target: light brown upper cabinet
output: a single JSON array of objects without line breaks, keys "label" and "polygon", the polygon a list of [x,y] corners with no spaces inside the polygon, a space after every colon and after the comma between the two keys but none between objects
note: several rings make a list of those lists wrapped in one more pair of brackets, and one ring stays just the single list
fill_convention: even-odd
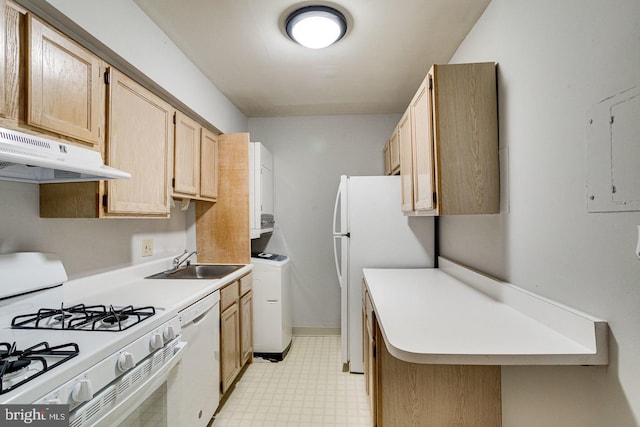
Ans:
[{"label": "light brown upper cabinet", "polygon": [[[496,68],[495,63],[433,65],[408,107],[411,130],[410,135],[411,145],[405,142],[401,133],[401,176],[411,175],[413,180],[403,179],[403,200],[402,209],[405,214],[414,215],[494,214],[499,212],[499,178]],[[404,168],[411,168],[409,173]]]},{"label": "light brown upper cabinet", "polygon": [[383,157],[384,171],[384,175],[391,175],[391,165],[389,148],[389,141],[387,141],[383,149]]},{"label": "light brown upper cabinet", "polygon": [[400,173],[400,153],[398,127],[396,127],[384,147],[383,153],[384,159],[384,171],[385,175],[396,175]]},{"label": "light brown upper cabinet", "polygon": [[103,129],[105,112],[104,95],[105,85],[103,76],[105,67],[102,60],[66,37],[46,25],[30,14],[27,14],[28,49],[27,106],[26,123],[31,126],[53,132],[79,140],[91,146],[101,146],[104,140],[104,133]]},{"label": "light brown upper cabinet", "polygon": [[108,109],[108,130],[107,161],[110,166],[132,173],[132,179],[107,181],[107,194],[106,215],[143,215],[165,217],[169,217],[169,186],[170,166],[172,162],[171,148],[173,144],[173,107],[123,74],[112,68],[109,72]]},{"label": "light brown upper cabinet", "polygon": [[180,112],[176,112],[175,129],[174,169],[173,188],[173,197],[178,198],[198,199],[211,201],[215,201],[217,194],[217,134],[201,126],[195,121]]},{"label": "light brown upper cabinet", "polygon": [[173,145],[173,107],[112,67],[108,72],[107,113],[107,134],[105,164],[132,173],[132,178],[97,182],[46,184],[40,185],[40,217],[153,217],[168,218],[170,213],[169,180],[173,158],[171,152]]},{"label": "light brown upper cabinet", "polygon": [[201,136],[201,126],[195,121],[179,112],[175,112],[175,127],[174,173],[174,195],[183,195],[189,197],[197,197],[200,189],[200,158]]},{"label": "light brown upper cabinet", "polygon": [[398,123],[398,139],[400,151],[400,164],[401,162],[400,173],[402,190],[401,195],[401,206],[402,212],[413,212],[413,147],[411,137],[411,115],[408,108]]},{"label": "light brown upper cabinet", "polygon": [[8,107],[6,97],[6,90],[8,79],[7,80],[6,65],[7,59],[5,54],[6,48],[6,35],[7,27],[6,23],[7,19],[6,16],[8,12],[6,8],[6,4],[5,0],[0,0],[0,77],[0,116],[6,117],[8,111]]},{"label": "light brown upper cabinet", "polygon": [[389,153],[391,173],[393,175],[400,174],[400,151],[398,135],[398,130],[394,131],[389,140]]},{"label": "light brown upper cabinet", "polygon": [[21,71],[23,61],[21,61],[21,44],[23,37],[23,13],[17,9],[18,7],[15,3],[0,0],[0,47],[0,93],[0,116],[2,125],[10,128],[17,127],[18,119],[21,112],[20,105],[21,74],[25,74]]},{"label": "light brown upper cabinet", "polygon": [[218,195],[218,136],[213,132],[203,127],[201,139],[201,156],[200,179],[200,198],[206,200],[216,200]]}]

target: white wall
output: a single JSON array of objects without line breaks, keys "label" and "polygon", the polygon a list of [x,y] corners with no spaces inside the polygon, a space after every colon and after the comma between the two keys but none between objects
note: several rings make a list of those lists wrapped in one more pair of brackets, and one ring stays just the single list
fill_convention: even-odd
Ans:
[{"label": "white wall", "polygon": [[331,224],[336,193],[340,175],[383,175],[382,147],[399,120],[400,115],[352,115],[348,116],[323,116],[264,118],[249,118],[249,127],[252,140],[262,142],[274,155],[275,197],[275,230],[266,247],[268,251],[289,255],[292,271],[293,326],[304,328],[340,328],[340,296],[333,256]]},{"label": "white wall", "polygon": [[[27,251],[49,252],[57,254],[61,260],[69,277],[74,278],[106,270],[179,254],[186,248],[191,248],[187,239],[187,230],[193,228],[195,223],[195,209],[192,205],[186,212],[173,207],[170,219],[39,219],[39,185],[33,184],[0,181],[0,249],[0,253]],[[154,256],[141,258],[142,239],[153,239],[154,247]]]},{"label": "white wall", "polygon": [[451,62],[495,61],[499,63],[499,108],[503,185],[501,193],[504,207],[501,215],[483,216],[443,217],[441,221],[441,254],[556,300],[608,320],[611,328],[609,367],[516,367],[502,368],[504,426],[634,426],[640,423],[640,261],[634,255],[640,212],[587,214],[585,183],[586,110],[598,101],[640,83],[640,2],[636,0],[541,0],[493,0],[473,30],[459,48]]}]

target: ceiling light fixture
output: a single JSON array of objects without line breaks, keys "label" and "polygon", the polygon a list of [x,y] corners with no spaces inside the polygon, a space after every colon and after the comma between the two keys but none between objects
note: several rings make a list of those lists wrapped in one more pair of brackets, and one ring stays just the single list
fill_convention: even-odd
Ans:
[{"label": "ceiling light fixture", "polygon": [[296,10],[289,15],[286,21],[285,27],[287,35],[296,42],[306,47],[313,49],[319,49],[327,47],[341,39],[345,34],[347,29],[347,25],[345,17],[342,13],[332,7],[324,6],[307,6]]}]

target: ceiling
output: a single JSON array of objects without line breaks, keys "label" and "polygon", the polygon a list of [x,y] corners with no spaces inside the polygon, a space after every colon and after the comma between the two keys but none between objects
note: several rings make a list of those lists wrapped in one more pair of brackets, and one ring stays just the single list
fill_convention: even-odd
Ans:
[{"label": "ceiling", "polygon": [[[300,115],[402,113],[432,63],[447,63],[491,0],[339,0],[335,3],[323,1],[269,0],[134,0],[219,90],[223,93],[248,117]],[[282,29],[282,23],[288,14],[299,6],[310,4],[329,5],[346,12],[349,28],[347,34],[342,40],[326,49],[314,50],[297,45],[286,37]]]}]

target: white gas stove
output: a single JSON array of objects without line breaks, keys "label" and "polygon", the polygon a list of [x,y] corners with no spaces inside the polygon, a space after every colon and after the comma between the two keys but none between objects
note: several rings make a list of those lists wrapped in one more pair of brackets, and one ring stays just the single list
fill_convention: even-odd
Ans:
[{"label": "white gas stove", "polygon": [[7,286],[0,288],[0,375],[1,379],[0,404],[60,404],[69,406],[71,426],[113,425],[126,417],[132,406],[133,397],[150,394],[153,388],[166,381],[167,374],[181,358],[185,344],[181,339],[179,322],[175,312],[152,306],[113,306],[107,301],[64,301],[63,285],[67,277],[61,262],[50,254],[32,253],[0,254],[0,271]]}]

